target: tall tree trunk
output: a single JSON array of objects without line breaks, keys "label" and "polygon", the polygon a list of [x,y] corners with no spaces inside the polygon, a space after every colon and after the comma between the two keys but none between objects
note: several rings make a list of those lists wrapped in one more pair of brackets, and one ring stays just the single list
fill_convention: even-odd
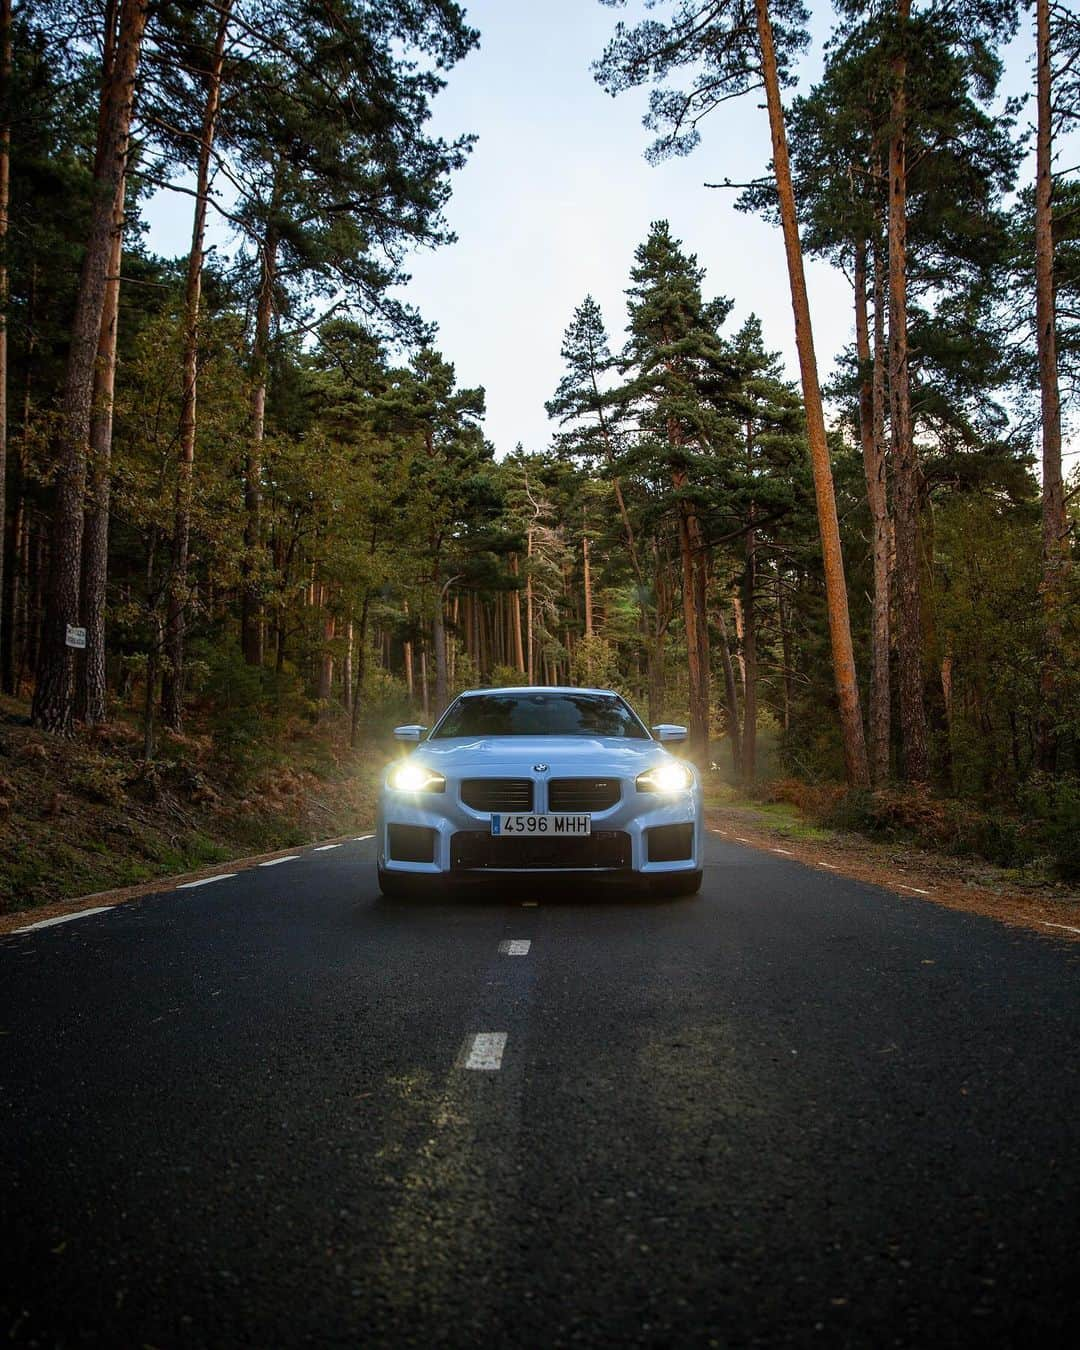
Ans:
[{"label": "tall tree trunk", "polygon": [[526,645],[527,683],[531,685],[535,684],[534,633],[533,581],[531,565],[533,538],[533,532],[529,529],[527,537],[526,610]]},{"label": "tall tree trunk", "polygon": [[1035,196],[1036,306],[1037,347],[1042,419],[1042,578],[1043,636],[1040,672],[1040,701],[1036,747],[1037,767],[1050,774],[1056,770],[1063,664],[1062,645],[1069,553],[1068,531],[1062,474],[1062,433],[1058,367],[1054,277],[1052,144],[1052,80],[1049,0],[1036,0],[1037,74],[1037,152]]},{"label": "tall tree trunk", "polygon": [[27,613],[30,533],[27,488],[30,459],[29,438],[33,373],[37,342],[36,332],[38,267],[35,261],[30,264],[25,319],[25,365],[19,447],[13,484],[15,491],[11,531],[12,547],[6,613],[8,624],[8,640],[4,647],[3,684],[5,691],[11,694],[19,693],[28,633],[26,619]]},{"label": "tall tree trunk", "polygon": [[69,735],[72,723],[74,686],[72,650],[67,645],[67,629],[78,622],[84,496],[96,357],[106,290],[117,190],[125,174],[136,76],[150,0],[121,0],[115,59],[103,83],[99,143],[94,178],[95,197],[73,321],[56,447],[56,493],[51,533],[52,542],[40,657],[32,713],[33,724],[45,730]]},{"label": "tall tree trunk", "polygon": [[826,598],[843,748],[848,781],[855,786],[867,786],[869,775],[853,651],[842,552],[809,309],[774,44],[768,0],[754,0],[770,124],[774,169],[789,275],[791,295],[824,564]]},{"label": "tall tree trunk", "polygon": [[[10,188],[10,158],[11,136],[10,109],[13,56],[12,47],[12,0],[0,0],[0,113],[3,119],[0,125],[0,642],[6,634],[2,607],[5,599],[4,577],[4,547],[7,512],[6,493],[8,438],[8,343],[7,314],[9,295],[9,276],[6,258]],[[0,670],[7,667],[0,650]]]},{"label": "tall tree trunk", "polygon": [[[869,757],[871,781],[877,788],[888,779],[890,736],[889,526],[887,502],[885,446],[878,434],[880,420],[876,404],[877,376],[871,345],[867,297],[867,240],[861,236],[855,240],[854,284],[856,344],[860,375],[859,429],[872,533],[873,584],[871,626],[871,681],[869,707]],[[875,297],[879,294],[875,275]]]},{"label": "tall tree trunk", "polygon": [[350,617],[346,626],[341,686],[342,692],[342,701],[345,711],[351,715],[353,704],[353,692],[352,685],[354,662],[354,626],[353,621]]},{"label": "tall tree trunk", "polygon": [[[672,474],[673,484],[678,494],[678,512],[684,624],[686,641],[689,683],[689,756],[702,765],[708,761],[710,694],[704,546],[698,517],[685,498],[688,479],[685,471],[679,470]],[[668,429],[669,445],[679,445],[679,432],[672,421]]]},{"label": "tall tree trunk", "polygon": [[[164,723],[176,732],[182,728],[186,624],[193,474],[196,439],[199,323],[206,223],[209,200],[210,168],[219,105],[225,50],[233,0],[221,0],[216,38],[208,71],[197,168],[196,199],[186,278],[184,310],[184,346],[179,431],[178,475],[175,502],[172,563],[166,620],[165,667],[162,690]],[[279,661],[283,658],[283,643],[277,642]]]},{"label": "tall tree trunk", "polygon": [[420,658],[422,703],[425,720],[430,722],[430,704],[427,653],[425,646],[421,645]]},{"label": "tall tree trunk", "polygon": [[435,704],[433,710],[433,719],[437,719],[446,708],[448,700],[447,648],[444,615],[445,596],[448,588],[456,578],[449,579],[440,589],[436,575],[436,587],[432,634],[435,662]]},{"label": "tall tree trunk", "polygon": [[725,697],[728,719],[728,726],[734,773],[740,777],[742,772],[742,741],[740,727],[740,717],[737,688],[726,625],[722,609],[717,615],[720,638],[720,647],[725,687]]},{"label": "tall tree trunk", "polygon": [[356,629],[357,642],[354,679],[351,698],[350,737],[350,747],[355,749],[359,740],[360,718],[363,705],[363,686],[366,672],[367,636],[371,596],[369,592],[365,592]]},{"label": "tall tree trunk", "polygon": [[585,520],[583,527],[582,543],[583,559],[584,606],[584,632],[586,637],[593,637],[593,604],[589,550],[588,526]]},{"label": "tall tree trunk", "polygon": [[[523,646],[520,601],[520,592],[516,590],[510,593],[514,660],[515,668],[523,673],[526,669]],[[512,574],[516,579],[519,575],[519,565],[518,556],[515,552],[511,557],[510,569]]]},{"label": "tall tree trunk", "polygon": [[121,180],[114,208],[114,230],[94,381],[94,400],[90,432],[90,450],[82,552],[81,610],[87,645],[77,668],[77,710],[87,726],[98,725],[106,720],[106,656],[105,627],[111,482],[111,455],[124,218],[125,179]]},{"label": "tall tree trunk", "polygon": [[[245,578],[241,599],[241,643],[245,661],[250,665],[261,665],[263,661],[263,637],[261,584],[253,574],[261,567],[259,553],[262,537],[262,453],[264,440],[270,334],[279,241],[277,226],[271,218],[264,237],[252,357],[253,382],[250,432],[245,473]],[[277,194],[276,188],[270,210],[276,210]]]},{"label": "tall tree trunk", "polygon": [[900,724],[905,778],[912,782],[925,782],[929,775],[926,719],[923,684],[920,585],[918,554],[918,472],[912,428],[908,339],[906,254],[907,242],[907,70],[906,47],[910,0],[897,0],[898,47],[890,63],[891,85],[888,216],[889,270],[889,375],[895,511],[894,515]]},{"label": "tall tree trunk", "polygon": [[756,773],[757,660],[756,639],[756,533],[752,528],[747,531],[745,542],[745,563],[742,588],[744,627],[743,649],[746,675],[745,686],[741,767],[741,778],[745,786],[754,784]]},{"label": "tall tree trunk", "polygon": [[792,697],[791,642],[790,623],[784,596],[784,582],[779,561],[776,570],[778,623],[780,631],[783,668],[782,691],[782,726],[785,733],[790,730]]}]

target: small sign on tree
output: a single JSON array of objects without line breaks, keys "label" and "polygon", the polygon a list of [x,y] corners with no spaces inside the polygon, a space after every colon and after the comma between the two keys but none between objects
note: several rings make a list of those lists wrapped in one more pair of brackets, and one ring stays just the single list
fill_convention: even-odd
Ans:
[{"label": "small sign on tree", "polygon": [[87,631],[85,627],[67,625],[66,634],[66,647],[82,650],[86,648],[87,642]]}]

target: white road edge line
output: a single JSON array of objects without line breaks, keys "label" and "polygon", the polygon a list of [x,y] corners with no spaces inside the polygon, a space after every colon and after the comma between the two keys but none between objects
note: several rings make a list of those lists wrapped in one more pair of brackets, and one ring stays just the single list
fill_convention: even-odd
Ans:
[{"label": "white road edge line", "polygon": [[499,953],[510,956],[523,956],[528,954],[531,946],[531,940],[504,940],[499,943],[498,948]]},{"label": "white road edge line", "polygon": [[930,891],[898,883],[896,888],[922,895],[928,895],[932,893]]},{"label": "white road edge line", "polygon": [[468,1037],[463,1048],[463,1068],[472,1070],[496,1071],[500,1069],[508,1034],[504,1032],[480,1032]]},{"label": "white road edge line", "polygon": [[224,874],[219,874],[190,882],[181,884],[175,889],[187,889],[200,887],[209,884],[234,877],[237,873],[228,873]]},{"label": "white road edge line", "polygon": [[62,924],[91,915],[104,913],[115,907],[110,905],[90,908],[70,914],[47,919],[13,930],[14,933],[25,933]]},{"label": "white road edge line", "polygon": [[312,852],[329,851],[340,847],[342,845],[334,843],[336,844],[329,844],[321,846],[317,846],[312,849]]},{"label": "white road edge line", "polygon": [[1075,933],[1080,933],[1080,928],[1072,926],[1054,923],[1047,921],[1038,921],[1044,926],[1048,926],[1054,928],[1061,929]]},{"label": "white road edge line", "polygon": [[301,855],[288,855],[283,857],[265,861],[258,864],[259,867],[270,867],[291,861],[299,859]]}]

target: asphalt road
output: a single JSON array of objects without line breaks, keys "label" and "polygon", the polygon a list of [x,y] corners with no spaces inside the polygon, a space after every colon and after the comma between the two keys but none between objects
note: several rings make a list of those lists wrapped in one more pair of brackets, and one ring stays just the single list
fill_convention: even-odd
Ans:
[{"label": "asphalt road", "polygon": [[430,904],[378,898],[371,841],[357,841],[0,941],[0,1330],[16,1346],[196,1347],[553,1346],[1073,1346],[1080,1343],[1080,948],[887,892],[712,836],[702,896],[665,902],[598,893],[586,883],[535,896],[514,890]]}]

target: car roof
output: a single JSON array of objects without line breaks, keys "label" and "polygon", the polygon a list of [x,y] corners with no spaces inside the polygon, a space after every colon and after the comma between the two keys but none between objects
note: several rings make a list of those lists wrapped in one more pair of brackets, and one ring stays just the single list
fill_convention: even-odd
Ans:
[{"label": "car roof", "polygon": [[458,697],[468,697],[482,695],[536,694],[581,694],[581,693],[622,697],[616,691],[609,689],[572,686],[516,686],[512,687],[494,687],[480,688],[463,691]]}]

